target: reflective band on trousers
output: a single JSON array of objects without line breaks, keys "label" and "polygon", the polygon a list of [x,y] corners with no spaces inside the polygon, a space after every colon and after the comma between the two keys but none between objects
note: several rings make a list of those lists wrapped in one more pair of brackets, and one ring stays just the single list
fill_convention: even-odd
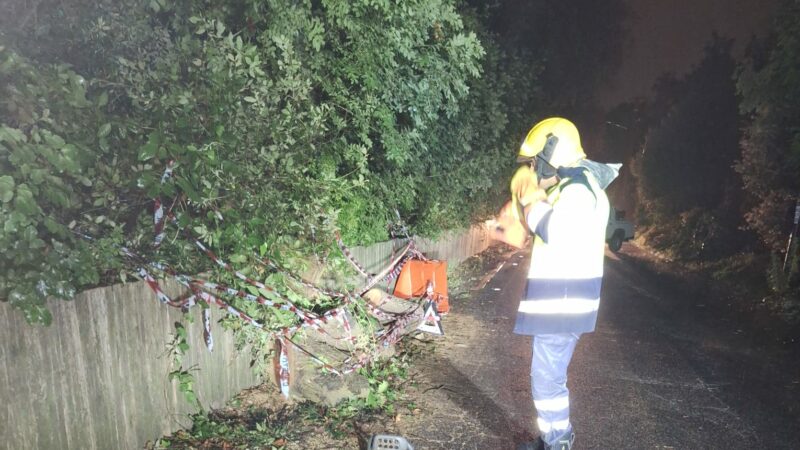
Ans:
[{"label": "reflective band on trousers", "polygon": [[569,398],[570,397],[566,396],[556,398],[540,400],[534,400],[535,408],[536,406],[537,411],[546,411],[555,412],[565,410],[569,408]]},{"label": "reflective band on trousers", "polygon": [[541,300],[524,300],[520,302],[518,312],[532,314],[583,314],[597,311],[600,303],[599,299],[590,300],[586,299],[566,298],[561,299]]},{"label": "reflective band on trousers", "polygon": [[570,427],[570,422],[568,419],[551,422],[546,422],[540,418],[536,420],[541,433],[548,433],[554,430],[568,430]]}]

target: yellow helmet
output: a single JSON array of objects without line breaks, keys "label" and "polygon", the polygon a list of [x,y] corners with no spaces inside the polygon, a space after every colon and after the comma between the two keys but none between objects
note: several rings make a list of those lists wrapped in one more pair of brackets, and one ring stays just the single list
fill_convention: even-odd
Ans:
[{"label": "yellow helmet", "polygon": [[556,117],[543,120],[532,127],[522,144],[519,152],[518,161],[523,162],[532,161],[536,159],[541,161],[536,163],[536,172],[540,179],[550,178],[555,175],[555,169],[564,166],[569,166],[586,156],[580,142],[580,137],[576,126],[567,119]]}]

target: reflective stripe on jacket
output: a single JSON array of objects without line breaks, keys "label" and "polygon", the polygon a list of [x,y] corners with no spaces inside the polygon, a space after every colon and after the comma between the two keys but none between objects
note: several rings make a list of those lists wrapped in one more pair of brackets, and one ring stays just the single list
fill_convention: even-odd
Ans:
[{"label": "reflective stripe on jacket", "polygon": [[525,295],[519,306],[514,332],[527,335],[561,333],[580,333],[594,331],[599,306],[602,281],[605,240],[605,233],[609,215],[609,204],[606,196],[591,173],[581,168],[569,168],[568,173],[572,176],[564,178],[548,192],[548,201],[535,205],[528,214],[527,221],[530,228],[535,234]]}]

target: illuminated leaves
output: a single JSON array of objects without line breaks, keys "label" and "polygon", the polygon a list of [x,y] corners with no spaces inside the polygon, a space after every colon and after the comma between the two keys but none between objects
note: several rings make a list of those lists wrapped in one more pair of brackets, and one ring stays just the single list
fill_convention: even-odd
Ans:
[{"label": "illuminated leaves", "polygon": [[15,185],[14,180],[11,176],[5,175],[0,177],[0,200],[4,203],[10,202],[14,195],[14,187]]},{"label": "illuminated leaves", "polygon": [[[302,254],[330,254],[332,231],[338,228],[349,243],[368,243],[388,238],[387,225],[397,207],[415,231],[434,233],[448,227],[467,224],[477,210],[491,210],[493,197],[510,139],[516,141],[505,114],[529,100],[525,94],[498,101],[498,93],[510,86],[496,81],[509,67],[493,66],[488,74],[480,59],[488,55],[475,33],[466,29],[453,0],[391,2],[369,0],[308,2],[247,0],[233,11],[226,2],[173,5],[157,0],[136,6],[110,3],[101,8],[76,5],[66,27],[56,15],[39,18],[55,30],[31,42],[30,51],[49,49],[33,63],[7,52],[0,54],[0,79],[10,82],[9,96],[0,106],[0,162],[0,201],[3,206],[0,222],[8,230],[0,239],[1,264],[13,268],[0,275],[0,294],[36,317],[46,295],[65,296],[88,284],[114,282],[124,267],[116,245],[125,245],[193,274],[214,267],[191,245],[192,234],[236,265],[247,265],[252,254],[287,261],[299,261]],[[179,223],[167,223],[167,236],[159,250],[153,249],[153,199],[158,197]],[[270,323],[291,323],[292,316],[262,315],[249,311]],[[531,70],[516,66],[513,78],[531,83]],[[71,231],[93,235],[97,240],[85,243]],[[161,177],[171,160],[175,168],[171,177]]]}]

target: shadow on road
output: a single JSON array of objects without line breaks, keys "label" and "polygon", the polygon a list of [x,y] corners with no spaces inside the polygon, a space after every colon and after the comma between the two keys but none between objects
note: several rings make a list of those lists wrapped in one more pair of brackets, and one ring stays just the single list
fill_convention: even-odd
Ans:
[{"label": "shadow on road", "polygon": [[[464,411],[466,417],[471,417],[477,420],[485,431],[465,429],[462,443],[478,439],[487,431],[509,444],[505,448],[513,448],[512,444],[535,438],[526,428],[524,424],[517,423],[508,413],[508,405],[504,406],[497,403],[495,399],[485,393],[446,358],[437,358],[436,368],[439,372],[436,378],[447,382],[422,390],[429,392],[434,390],[445,391],[447,398]],[[453,426],[458,424],[441,424],[441,426]]]}]

